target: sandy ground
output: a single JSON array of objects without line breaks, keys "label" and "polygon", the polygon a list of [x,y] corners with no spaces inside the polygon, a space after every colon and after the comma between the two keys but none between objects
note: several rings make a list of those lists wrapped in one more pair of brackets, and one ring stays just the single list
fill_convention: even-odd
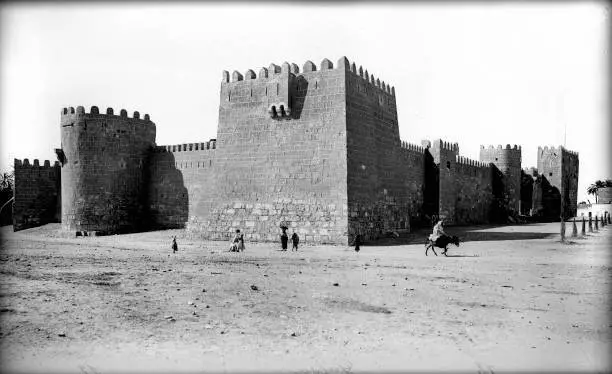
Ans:
[{"label": "sandy ground", "polygon": [[[558,241],[558,223],[497,227],[447,228],[467,240],[458,248],[451,246],[448,257],[425,256],[420,234],[407,239],[389,239],[376,245],[365,245],[359,254],[347,247],[302,245],[299,252],[279,252],[276,245],[247,243],[246,253],[225,253],[227,243],[203,242],[177,230],[104,237],[67,238],[54,224],[13,234],[11,227],[1,228],[0,348],[3,372],[80,372],[84,373],[174,371],[267,371],[330,372],[446,370],[480,372],[517,370],[610,371],[610,250],[612,228],[608,227],[565,244]],[[170,253],[171,235],[178,235],[179,253]]]}]

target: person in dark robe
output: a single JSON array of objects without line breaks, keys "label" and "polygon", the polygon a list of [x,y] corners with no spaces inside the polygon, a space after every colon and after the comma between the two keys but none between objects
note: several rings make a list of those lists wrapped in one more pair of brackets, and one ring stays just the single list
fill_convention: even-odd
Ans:
[{"label": "person in dark robe", "polygon": [[360,250],[360,246],[362,242],[362,239],[361,234],[357,234],[354,240],[355,252],[359,252]]},{"label": "person in dark robe", "polygon": [[299,238],[298,234],[294,231],[291,238],[293,246],[292,245],[292,250],[298,251]]},{"label": "person in dark robe", "polygon": [[171,248],[172,246],[173,253],[176,253],[178,250],[178,246],[176,240],[176,236],[173,237]]},{"label": "person in dark robe", "polygon": [[281,241],[281,243],[282,251],[286,251],[288,246],[288,236],[286,232],[287,228],[286,226],[281,226],[282,233],[280,237]]}]

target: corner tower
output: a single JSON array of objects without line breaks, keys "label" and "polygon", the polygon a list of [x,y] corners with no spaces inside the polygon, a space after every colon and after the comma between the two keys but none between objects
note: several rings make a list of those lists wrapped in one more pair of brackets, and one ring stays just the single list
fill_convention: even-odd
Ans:
[{"label": "corner tower", "polygon": [[574,217],[577,212],[577,197],[579,166],[579,157],[578,153],[569,150],[562,146],[556,147],[538,147],[537,164],[537,168],[543,178],[547,180],[553,188],[557,189],[561,199],[561,215],[565,218]]},{"label": "corner tower", "polygon": [[[348,237],[352,239],[357,234],[361,234],[364,239],[369,240],[378,238],[388,232],[396,232],[409,229],[411,217],[417,216],[416,195],[422,192],[410,178],[413,165],[407,161],[400,137],[399,131],[395,88],[362,68],[342,57],[338,62],[338,68],[343,74],[345,85],[343,94],[346,99],[346,131],[348,219]],[[421,166],[413,168],[422,170]]]},{"label": "corner tower", "polygon": [[237,71],[222,73],[216,155],[212,163],[211,177],[199,203],[190,214],[188,228],[200,232],[209,239],[225,239],[236,229],[241,229],[247,240],[262,241],[276,241],[280,232],[279,226],[286,225],[307,242],[347,244],[346,105],[344,71],[333,67],[329,60],[324,59],[319,68],[307,60],[301,72],[296,64],[286,62],[279,66],[271,63],[268,68],[260,68],[258,76],[251,68],[243,74]]},{"label": "corner tower", "polygon": [[494,164],[502,174],[503,201],[507,204],[506,208],[511,215],[520,213],[521,189],[521,170],[522,151],[520,146],[514,145],[512,148],[508,143],[505,148],[500,145],[496,147],[490,145],[487,147],[481,144],[479,159],[482,162]]},{"label": "corner tower", "polygon": [[67,230],[78,231],[93,231],[106,234],[128,232],[143,229],[144,215],[146,204],[145,182],[147,156],[155,142],[156,127],[147,113],[142,120],[138,111],[129,119],[126,110],[121,110],[120,115],[115,115],[110,107],[105,114],[100,114],[98,108],[93,106],[88,114],[81,105],[76,110],[72,107],[63,109],[61,113],[61,149],[56,150],[61,166],[61,175],[62,227]]}]

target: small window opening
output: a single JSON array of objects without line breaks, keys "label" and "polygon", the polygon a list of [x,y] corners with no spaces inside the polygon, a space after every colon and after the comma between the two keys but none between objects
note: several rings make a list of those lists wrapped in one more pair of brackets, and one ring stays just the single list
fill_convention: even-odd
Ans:
[{"label": "small window opening", "polygon": [[450,165],[451,167],[450,161],[447,161],[446,164],[447,169],[450,169]]},{"label": "small window opening", "polygon": [[551,172],[550,171],[549,176],[552,176],[554,174]]}]

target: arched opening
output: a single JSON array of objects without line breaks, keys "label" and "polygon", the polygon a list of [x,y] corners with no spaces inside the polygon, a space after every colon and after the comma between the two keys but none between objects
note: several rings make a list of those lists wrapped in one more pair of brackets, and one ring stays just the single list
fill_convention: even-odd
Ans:
[{"label": "arched opening", "polygon": [[282,117],[286,117],[286,114],[285,110],[284,105],[280,105],[280,112]]},{"label": "arched opening", "polygon": [[278,114],[277,113],[276,107],[274,106],[272,106],[270,110],[270,114],[272,118],[277,118]]}]

